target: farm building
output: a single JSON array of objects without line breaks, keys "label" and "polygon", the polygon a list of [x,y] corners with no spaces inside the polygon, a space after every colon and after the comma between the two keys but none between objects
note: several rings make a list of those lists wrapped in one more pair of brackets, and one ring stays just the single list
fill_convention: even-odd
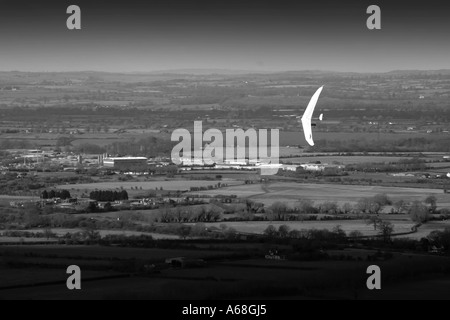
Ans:
[{"label": "farm building", "polygon": [[144,157],[121,157],[119,158],[106,158],[102,161],[105,167],[110,168],[117,170],[124,171],[143,171],[148,169],[148,165],[147,163],[148,159]]},{"label": "farm building", "polygon": [[[319,164],[301,164],[299,167],[303,168],[303,170],[311,172],[323,172],[324,174],[328,174],[333,175],[331,174],[336,174],[341,171],[344,170],[345,167],[341,165],[337,165]],[[293,168],[289,168],[293,171],[294,171]]]},{"label": "farm building", "polygon": [[282,165],[282,167],[281,168],[286,171],[291,171],[296,172],[299,167],[299,165]]}]

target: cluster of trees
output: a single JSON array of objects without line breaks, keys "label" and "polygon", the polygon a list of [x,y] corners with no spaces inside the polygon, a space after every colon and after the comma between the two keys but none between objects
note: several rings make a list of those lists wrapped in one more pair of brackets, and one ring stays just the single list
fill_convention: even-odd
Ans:
[{"label": "cluster of trees", "polygon": [[424,202],[415,201],[408,206],[408,213],[412,221],[419,223],[426,223],[432,218],[432,214],[438,213],[437,206],[437,197],[431,195],[426,198]]},{"label": "cluster of trees", "polygon": [[[263,233],[266,237],[270,238],[287,239],[287,238],[294,239],[306,239],[310,240],[333,241],[337,241],[337,242],[348,239],[345,231],[338,225],[331,230],[332,231],[326,229],[322,230],[311,229],[309,230],[292,230],[288,225],[281,225],[277,230],[273,225],[269,225]],[[384,242],[389,242],[394,230],[394,226],[389,222],[379,220],[381,221],[377,221],[377,229],[381,237]],[[354,231],[349,233],[348,237],[353,238],[363,237],[362,233],[358,231]]]},{"label": "cluster of trees", "polygon": [[[379,216],[375,215],[372,215],[367,217],[367,223],[368,225],[372,225],[374,226],[374,230],[377,231],[378,230],[379,235],[383,237],[384,242],[389,242],[394,231],[394,226],[391,222],[382,220]],[[356,233],[357,231],[349,236],[352,237],[356,238],[362,236],[362,234],[360,233]]]},{"label": "cluster of trees", "polygon": [[378,194],[373,197],[363,198],[359,200],[356,204],[346,203],[340,206],[337,202],[326,202],[316,205],[312,200],[302,200],[292,206],[284,202],[276,202],[263,210],[267,219],[277,221],[282,221],[293,220],[294,215],[303,214],[313,214],[346,215],[350,214],[371,215],[379,215],[387,206],[391,206],[390,214],[408,214],[413,222],[424,223],[432,219],[432,215],[440,212],[437,205],[437,198],[432,195],[428,196],[424,201],[415,201],[411,203],[400,200],[394,202],[385,194]]},{"label": "cluster of trees", "polygon": [[271,216],[275,220],[286,220],[290,214],[329,214],[333,215],[340,214],[377,214],[381,212],[385,206],[392,205],[392,202],[386,194],[380,194],[370,198],[363,198],[355,205],[347,203],[341,206],[336,202],[329,201],[316,205],[312,200],[302,200],[292,207],[284,202],[276,202],[266,209],[266,215]]},{"label": "cluster of trees", "polygon": [[64,185],[82,183],[92,183],[92,178],[85,176],[61,177],[41,177],[30,174],[20,179],[17,179],[18,172],[22,171],[15,172],[8,172],[0,175],[0,194],[8,195],[27,196],[42,196],[41,189],[50,188],[55,185]]},{"label": "cluster of trees", "polygon": [[92,191],[90,194],[90,199],[93,200],[104,202],[111,202],[124,200],[128,200],[129,198],[128,194],[126,190],[118,191],[113,191],[109,190],[105,191],[101,191],[95,190],[97,191]]},{"label": "cluster of trees", "polygon": [[17,174],[12,173],[8,173],[5,175],[0,175],[0,194],[9,195],[27,196],[26,195],[38,196],[40,193],[39,189],[45,188],[45,184],[37,181],[32,177],[25,177],[21,179],[17,179]]},{"label": "cluster of trees", "polygon": [[428,238],[431,243],[438,246],[438,247],[442,247],[445,251],[449,251],[450,249],[450,228],[447,227],[445,230],[441,231],[435,231],[431,232],[427,238]]},{"label": "cluster of trees", "polygon": [[355,208],[357,211],[363,214],[379,214],[385,207],[386,206],[394,204],[392,202],[386,194],[380,194],[373,197],[366,198],[360,199]]},{"label": "cluster of trees", "polygon": [[69,191],[67,190],[49,190],[51,191],[44,190],[41,195],[41,198],[44,199],[51,199],[58,198],[63,199],[61,200],[71,199],[71,195]]},{"label": "cluster of trees", "polygon": [[325,229],[323,230],[318,230],[314,229],[298,231],[299,230],[292,230],[289,226],[285,225],[281,225],[278,229],[272,225],[269,225],[263,233],[266,237],[271,238],[279,238],[283,239],[287,238],[296,239],[322,240],[331,240],[329,241],[337,240],[341,240],[347,237],[346,233],[342,230],[340,226],[337,226],[331,231]]}]

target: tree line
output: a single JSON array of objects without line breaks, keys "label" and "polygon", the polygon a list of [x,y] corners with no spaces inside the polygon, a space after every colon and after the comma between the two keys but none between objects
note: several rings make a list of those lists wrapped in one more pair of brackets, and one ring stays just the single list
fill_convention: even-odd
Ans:
[{"label": "tree line", "polygon": [[58,198],[63,199],[61,200],[71,199],[71,195],[69,191],[67,190],[52,190],[50,191],[44,190],[41,195],[41,198],[45,200],[47,199],[51,199]]},{"label": "tree line", "polygon": [[119,191],[121,192],[106,190],[108,191],[103,191],[95,190],[97,191],[92,191],[90,194],[90,199],[93,200],[104,202],[112,202],[117,201],[128,200],[129,198],[127,191],[125,190]]},{"label": "tree line", "polygon": [[276,202],[264,209],[264,215],[267,220],[277,221],[306,220],[302,214],[316,214],[345,215],[354,214],[359,215],[376,216],[383,212],[386,207],[390,207],[390,214],[408,214],[411,220],[418,223],[425,223],[433,219],[433,214],[439,214],[447,216],[449,211],[445,209],[438,210],[438,206],[437,199],[434,195],[430,195],[422,201],[415,201],[410,203],[402,200],[392,201],[387,194],[379,194],[372,197],[364,198],[360,199],[356,204],[346,203],[340,206],[337,202],[325,202],[320,204],[316,204],[312,201],[308,200],[301,200],[292,207],[284,202]]}]

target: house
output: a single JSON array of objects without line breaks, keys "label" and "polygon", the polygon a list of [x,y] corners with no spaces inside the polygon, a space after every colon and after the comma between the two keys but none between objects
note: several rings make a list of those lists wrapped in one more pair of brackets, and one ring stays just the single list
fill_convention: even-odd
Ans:
[{"label": "house", "polygon": [[444,248],[442,247],[439,248],[435,246],[431,246],[428,252],[434,254],[443,254],[444,250]]},{"label": "house", "polygon": [[176,258],[170,258],[165,260],[165,263],[171,265],[172,267],[179,268],[192,268],[203,267],[207,264],[206,263],[203,259],[188,259],[184,257],[180,257]]}]

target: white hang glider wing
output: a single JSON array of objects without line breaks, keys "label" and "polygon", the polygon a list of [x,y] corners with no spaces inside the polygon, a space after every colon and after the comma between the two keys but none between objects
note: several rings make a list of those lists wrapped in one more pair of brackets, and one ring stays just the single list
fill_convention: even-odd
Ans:
[{"label": "white hang glider wing", "polygon": [[[323,89],[322,85],[316,92],[311,99],[303,116],[301,119],[302,124],[305,137],[309,145],[314,146],[314,142],[312,134],[312,117],[317,103],[321,93]],[[324,115],[320,115],[320,120],[322,120]]]}]

